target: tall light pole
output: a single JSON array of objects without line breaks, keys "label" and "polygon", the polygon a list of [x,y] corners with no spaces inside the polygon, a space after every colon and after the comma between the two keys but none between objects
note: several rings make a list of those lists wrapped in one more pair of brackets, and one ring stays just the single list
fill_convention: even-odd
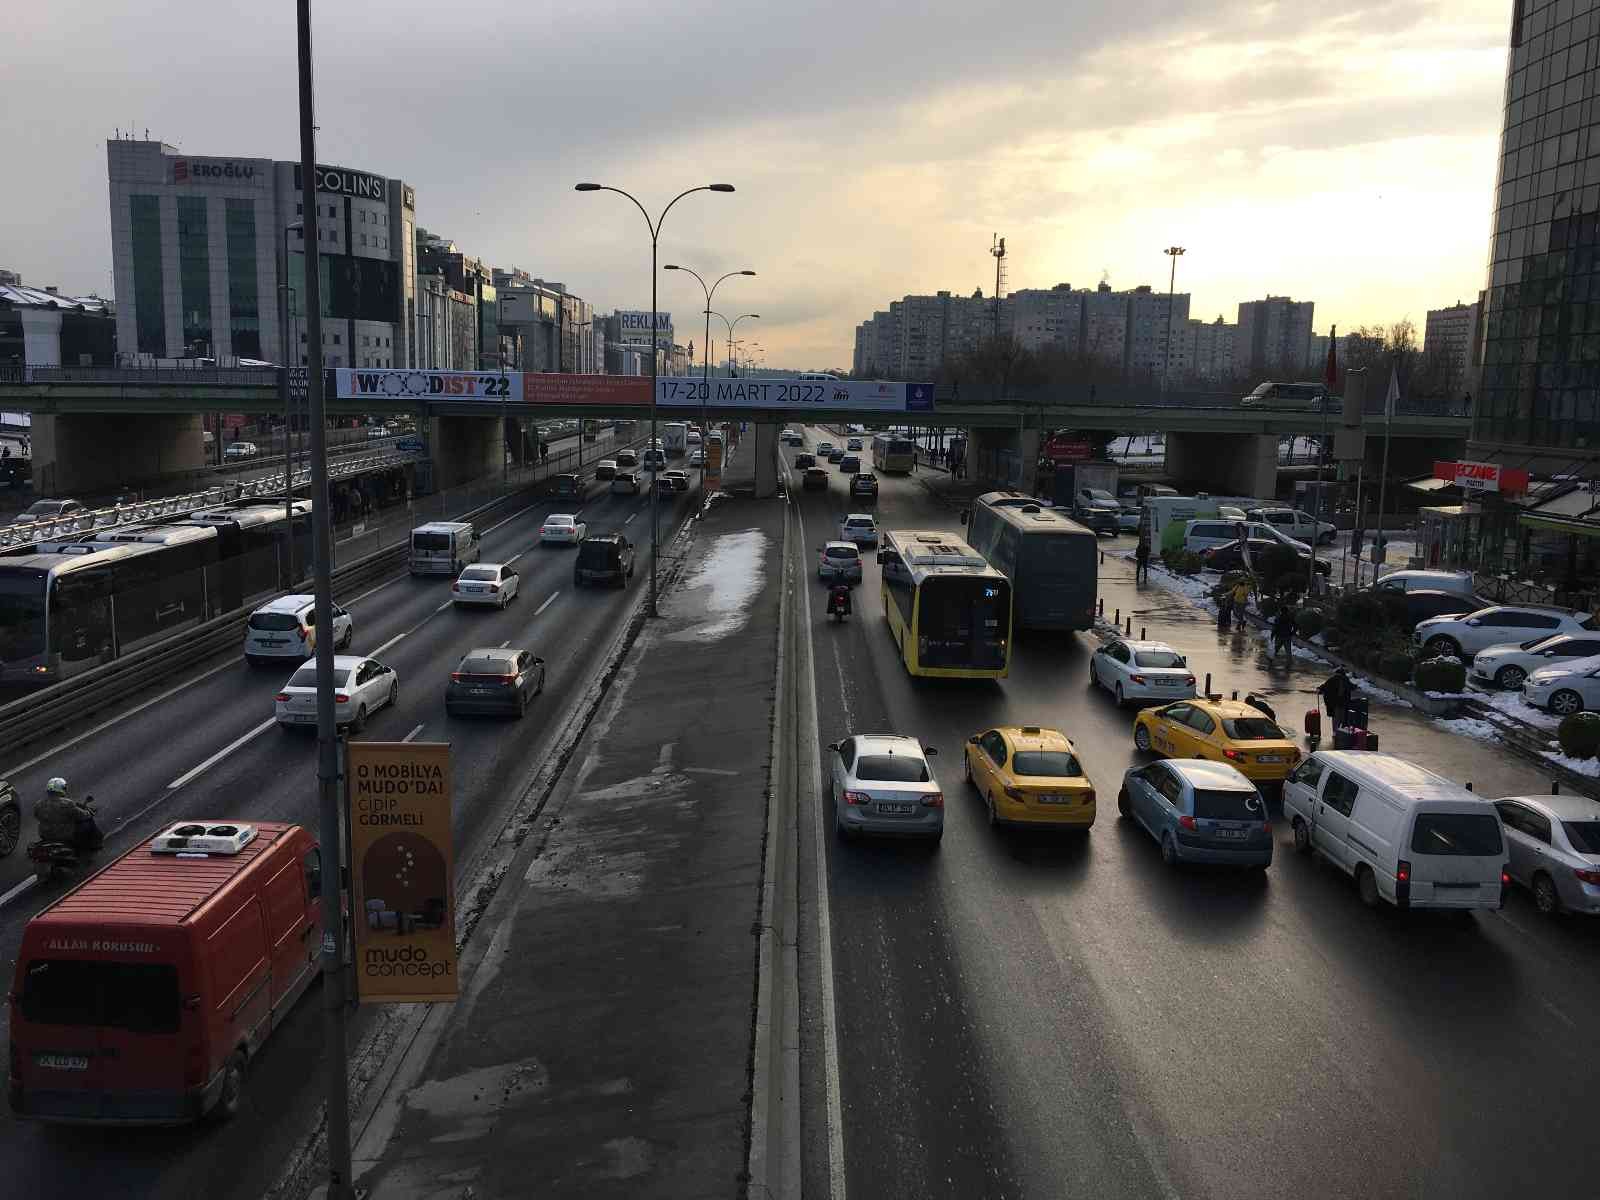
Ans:
[{"label": "tall light pole", "polygon": [[723,321],[728,330],[728,338],[729,376],[733,377],[735,365],[733,357],[734,341],[734,331],[738,323],[745,319],[760,319],[760,314],[751,313],[741,314],[731,321],[722,314],[713,311],[710,315],[716,316]]},{"label": "tall light pole", "polygon": [[318,775],[323,934],[320,951],[325,1019],[324,1046],[327,1092],[328,1200],[353,1200],[346,1042],[344,951],[345,940],[342,822],[338,788],[339,760],[333,689],[334,647],[328,473],[322,365],[320,286],[317,232],[317,184],[310,0],[297,0],[299,126],[308,350],[307,389],[313,523],[313,572],[316,628],[325,633],[315,641]]},{"label": "tall light pole", "polygon": [[1173,244],[1163,251],[1171,260],[1171,267],[1169,275],[1169,297],[1166,348],[1164,356],[1161,391],[1165,392],[1167,388],[1168,371],[1172,354],[1172,334],[1175,285],[1175,272],[1177,259],[1186,252],[1185,248]]},{"label": "tall light pole", "polygon": [[[658,362],[659,356],[657,321],[657,261],[659,234],[666,215],[676,203],[687,195],[702,191],[733,193],[734,185],[723,183],[697,186],[681,192],[663,208],[659,216],[653,220],[642,204],[631,194],[621,189],[591,182],[580,182],[574,186],[578,192],[610,191],[622,195],[634,203],[646,221],[651,237],[651,393],[650,400],[651,450],[656,439]],[[659,539],[657,525],[658,493],[656,472],[652,470],[650,483],[651,527],[651,548],[648,605],[648,613],[652,618],[659,615],[657,603],[657,563]]]},{"label": "tall light pole", "polygon": [[705,328],[702,354],[701,435],[702,439],[701,490],[704,497],[709,451],[709,431],[707,413],[709,394],[709,324],[712,311],[710,306],[716,289],[723,281],[736,276],[756,276],[756,271],[747,269],[727,273],[708,286],[703,278],[693,269],[675,264],[666,264],[664,269],[670,271],[683,271],[692,275],[701,285],[705,295]]},{"label": "tall light pole", "polygon": [[293,489],[293,455],[291,451],[292,414],[289,381],[291,340],[289,327],[293,296],[288,277],[290,257],[289,236],[292,231],[305,229],[303,220],[297,220],[285,226],[282,232],[282,265],[280,273],[280,342],[282,366],[282,399],[285,419],[284,432],[285,542],[285,587],[292,587],[296,577],[294,572]]}]

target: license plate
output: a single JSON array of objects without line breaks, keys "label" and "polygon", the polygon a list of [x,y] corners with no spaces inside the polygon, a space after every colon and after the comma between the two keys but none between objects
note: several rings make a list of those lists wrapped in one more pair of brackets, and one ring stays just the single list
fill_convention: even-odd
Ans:
[{"label": "license plate", "polygon": [[1481,886],[1477,883],[1443,882],[1435,882],[1434,885],[1435,890],[1476,890]]},{"label": "license plate", "polygon": [[1284,761],[1283,755],[1273,755],[1263,754],[1257,756],[1257,762],[1263,764],[1278,764]]},{"label": "license plate", "polygon": [[291,722],[305,724],[314,723],[317,719],[315,714],[296,713],[291,715]]},{"label": "license plate", "polygon": [[1241,829],[1235,830],[1223,829],[1213,831],[1214,836],[1220,839],[1239,840],[1245,840],[1249,835],[1249,830]]},{"label": "license plate", "polygon": [[1162,687],[1173,688],[1185,686],[1180,680],[1169,680],[1158,679],[1155,686]]},{"label": "license plate", "polygon": [[35,1055],[35,1065],[41,1068],[71,1071],[83,1071],[88,1069],[89,1062],[87,1057],[81,1056],[46,1054]]},{"label": "license plate", "polygon": [[1036,797],[1037,802],[1041,804],[1054,805],[1063,805],[1072,803],[1073,797],[1061,794],[1041,794]]},{"label": "license plate", "polygon": [[915,806],[908,803],[880,803],[875,807],[878,813],[884,815],[911,815],[915,810]]}]

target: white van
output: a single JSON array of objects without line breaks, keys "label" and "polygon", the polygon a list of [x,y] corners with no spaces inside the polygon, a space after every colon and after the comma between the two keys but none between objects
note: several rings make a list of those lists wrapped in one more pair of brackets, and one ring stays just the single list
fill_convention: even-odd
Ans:
[{"label": "white van", "polygon": [[1363,902],[1373,907],[1382,899],[1404,909],[1499,909],[1509,888],[1508,853],[1500,817],[1493,804],[1451,781],[1399,757],[1378,751],[1317,751],[1300,764],[1283,785],[1283,807],[1298,851],[1316,853],[1355,877]]},{"label": "white van", "polygon": [[473,523],[440,521],[426,524],[415,528],[411,535],[410,572],[414,574],[438,574],[457,575],[463,566],[479,560],[479,536]]},{"label": "white van", "polygon": [[[258,608],[247,621],[243,651],[246,661],[252,665],[274,661],[303,661],[312,654],[314,644],[309,634],[315,623],[315,597],[308,594],[294,594],[277,598]],[[346,651],[353,641],[353,616],[336,603],[333,607],[333,622],[336,652]]]}]

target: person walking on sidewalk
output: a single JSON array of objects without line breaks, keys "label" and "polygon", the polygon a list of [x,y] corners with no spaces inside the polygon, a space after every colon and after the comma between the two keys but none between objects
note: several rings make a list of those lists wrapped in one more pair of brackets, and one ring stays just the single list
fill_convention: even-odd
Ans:
[{"label": "person walking on sidewalk", "polygon": [[1280,651],[1292,656],[1292,640],[1295,630],[1295,615],[1293,609],[1287,604],[1283,604],[1273,621],[1272,628],[1272,653],[1275,657]]},{"label": "person walking on sidewalk", "polygon": [[1150,557],[1150,546],[1147,540],[1141,539],[1136,549],[1135,556],[1136,569],[1135,576],[1136,584],[1142,580],[1148,583],[1148,576]]},{"label": "person walking on sidewalk", "polygon": [[1341,666],[1317,689],[1328,710],[1332,726],[1336,729],[1344,723],[1347,708],[1353,689],[1353,684],[1345,668]]},{"label": "person walking on sidewalk", "polygon": [[1231,591],[1230,617],[1238,622],[1243,628],[1250,591],[1250,586],[1248,580],[1242,577],[1235,584]]},{"label": "person walking on sidewalk", "polygon": [[1233,605],[1233,590],[1225,586],[1218,600],[1218,625],[1220,630],[1225,631],[1231,629]]}]

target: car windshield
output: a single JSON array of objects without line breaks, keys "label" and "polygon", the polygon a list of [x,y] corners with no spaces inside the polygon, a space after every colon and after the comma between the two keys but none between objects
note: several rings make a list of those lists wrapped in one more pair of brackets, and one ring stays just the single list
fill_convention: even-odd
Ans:
[{"label": "car windshield", "polygon": [[1281,740],[1287,737],[1283,730],[1273,721],[1264,717],[1241,717],[1243,718],[1224,719],[1222,723],[1224,731],[1229,739],[1237,741],[1264,740]]},{"label": "car windshield", "polygon": [[559,527],[572,527],[575,523],[574,518],[567,516],[552,516],[546,519],[546,526]]},{"label": "car windshield", "polygon": [[1136,666],[1151,668],[1182,668],[1185,664],[1183,657],[1174,651],[1166,650],[1144,650],[1135,652],[1134,659]]},{"label": "car windshield", "polygon": [[1600,821],[1568,821],[1561,823],[1574,849],[1583,854],[1600,855]]},{"label": "car windshield", "polygon": [[[315,688],[317,684],[317,668],[313,663],[300,667],[286,685],[291,688]],[[333,686],[337,689],[346,686],[350,673],[349,669],[335,666],[332,673]]]},{"label": "car windshield", "polygon": [[473,656],[469,655],[462,660],[457,670],[463,674],[498,675],[513,673],[511,659],[495,656]]},{"label": "car windshield", "polygon": [[1015,753],[1012,763],[1012,773],[1018,776],[1033,776],[1079,778],[1084,774],[1074,754],[1066,751],[1019,751]]},{"label": "car windshield", "polygon": [[296,629],[298,625],[297,619],[294,615],[286,613],[255,613],[249,619],[250,628],[260,631],[288,631]]},{"label": "car windshield", "polygon": [[497,568],[488,566],[469,567],[462,571],[460,578],[464,580],[477,581],[493,581],[499,578],[499,572]]},{"label": "car windshield", "polygon": [[829,546],[825,549],[825,555],[830,558],[841,559],[855,559],[860,556],[855,546]]},{"label": "car windshield", "polygon": [[1488,814],[1423,812],[1417,816],[1411,840],[1411,851],[1415,854],[1488,857],[1502,854],[1501,822],[1498,816]]},{"label": "car windshield", "polygon": [[1259,794],[1255,790],[1247,791],[1196,789],[1194,793],[1194,817],[1204,819],[1238,821],[1260,821],[1266,819],[1265,807]]},{"label": "car windshield", "polygon": [[919,783],[930,782],[926,763],[921,758],[904,755],[863,755],[858,761],[854,774],[860,780],[873,781]]},{"label": "car windshield", "polygon": [[8,567],[0,572],[0,660],[13,661],[25,660],[43,653],[45,649],[45,590],[48,577],[45,571],[36,568]]}]

